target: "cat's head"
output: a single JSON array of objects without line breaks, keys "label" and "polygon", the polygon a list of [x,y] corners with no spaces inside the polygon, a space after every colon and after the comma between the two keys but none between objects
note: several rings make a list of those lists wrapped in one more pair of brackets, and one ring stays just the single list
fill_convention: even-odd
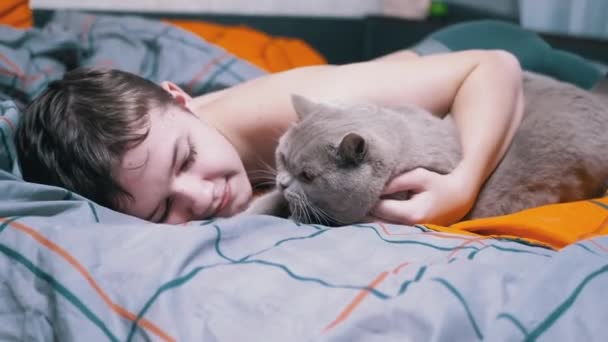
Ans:
[{"label": "cat's head", "polygon": [[345,225],[360,221],[373,207],[379,198],[390,173],[385,149],[386,143],[376,134],[365,126],[374,115],[374,107],[364,105],[336,106],[313,102],[303,97],[293,95],[292,101],[299,118],[298,122],[281,137],[276,153],[277,177],[276,182],[278,188],[283,190],[284,197],[288,200],[293,218],[301,222],[318,223],[329,225]]}]

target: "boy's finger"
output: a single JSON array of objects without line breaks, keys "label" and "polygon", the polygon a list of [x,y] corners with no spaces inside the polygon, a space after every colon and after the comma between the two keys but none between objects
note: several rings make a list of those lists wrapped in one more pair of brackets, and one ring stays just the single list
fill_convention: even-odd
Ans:
[{"label": "boy's finger", "polygon": [[380,200],[371,213],[375,217],[384,220],[401,224],[410,225],[420,222],[423,218],[421,214],[422,213],[415,200],[402,201],[398,200]]},{"label": "boy's finger", "polygon": [[427,183],[429,172],[424,169],[419,168],[406,173],[405,173],[394,178],[386,185],[382,195],[390,194],[405,191],[411,191],[418,192],[424,189],[424,187]]}]

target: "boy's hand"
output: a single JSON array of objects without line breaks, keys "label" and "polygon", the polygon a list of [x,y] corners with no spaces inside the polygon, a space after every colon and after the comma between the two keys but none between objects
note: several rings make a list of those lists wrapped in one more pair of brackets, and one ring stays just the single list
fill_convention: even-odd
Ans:
[{"label": "boy's hand", "polygon": [[387,185],[384,191],[384,195],[406,191],[410,191],[414,194],[409,200],[403,200],[381,199],[371,213],[372,216],[382,221],[409,225],[421,223],[429,223],[441,225],[449,225],[462,219],[472,207],[479,188],[473,185],[467,174],[457,168],[451,174],[443,175],[422,168],[418,168],[394,178]]}]

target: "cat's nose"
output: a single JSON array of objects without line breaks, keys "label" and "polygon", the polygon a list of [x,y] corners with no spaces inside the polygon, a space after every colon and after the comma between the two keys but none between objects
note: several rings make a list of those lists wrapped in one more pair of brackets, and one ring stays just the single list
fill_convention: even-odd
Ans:
[{"label": "cat's nose", "polygon": [[291,182],[291,177],[285,173],[279,173],[277,176],[277,185],[281,191],[284,190],[288,187]]},{"label": "cat's nose", "polygon": [[278,187],[279,187],[281,191],[285,190],[288,186],[289,185],[287,181],[286,183],[286,180],[280,180],[278,183]]}]

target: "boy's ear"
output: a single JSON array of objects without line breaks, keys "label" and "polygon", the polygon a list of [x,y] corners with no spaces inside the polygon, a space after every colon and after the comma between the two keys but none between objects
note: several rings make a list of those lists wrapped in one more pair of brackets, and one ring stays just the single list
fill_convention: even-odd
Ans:
[{"label": "boy's ear", "polygon": [[185,107],[189,108],[189,104],[192,100],[192,97],[181,88],[173,82],[167,81],[163,81],[160,85],[163,89],[169,93],[179,104]]}]

